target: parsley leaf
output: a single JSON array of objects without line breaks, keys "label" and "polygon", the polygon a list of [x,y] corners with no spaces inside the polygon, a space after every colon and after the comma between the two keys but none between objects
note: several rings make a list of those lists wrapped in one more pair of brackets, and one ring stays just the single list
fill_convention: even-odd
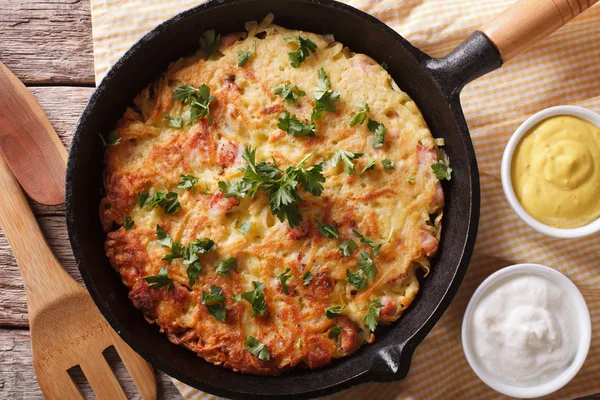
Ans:
[{"label": "parsley leaf", "polygon": [[322,235],[327,238],[334,239],[338,237],[338,231],[336,227],[332,224],[324,224],[320,222],[318,222],[318,229],[321,234]]},{"label": "parsley leaf", "polygon": [[253,281],[254,290],[241,293],[239,296],[233,296],[234,300],[240,301],[243,299],[250,303],[252,308],[252,317],[257,316],[255,315],[263,316],[267,310],[267,306],[264,295],[264,290],[265,286],[262,282]]},{"label": "parsley leaf", "polygon": [[373,170],[376,164],[376,160],[373,159],[363,168],[359,175],[360,175],[367,171]]},{"label": "parsley leaf", "polygon": [[379,251],[381,247],[384,243],[377,243],[373,240],[367,237],[356,230],[353,229],[354,234],[360,239],[360,243],[363,244],[370,246],[373,252],[373,254],[376,258],[378,255]]},{"label": "parsley leaf", "polygon": [[294,68],[298,68],[303,61],[310,55],[309,51],[316,54],[317,45],[309,39],[305,39],[298,35],[296,35],[284,39],[286,43],[298,43],[298,49],[293,52],[288,52],[288,57],[290,61],[290,65]]},{"label": "parsley leaf", "polygon": [[303,281],[303,286],[305,286],[305,287],[309,285],[313,278],[313,276],[309,269],[306,271],[305,271],[301,277]]},{"label": "parsley leaf", "polygon": [[156,234],[158,239],[158,243],[162,245],[163,246],[171,248],[172,244],[172,239],[170,235],[159,225],[157,223],[156,228]]},{"label": "parsley leaf", "polygon": [[298,137],[306,136],[311,137],[315,137],[315,124],[303,122],[297,119],[296,115],[291,115],[287,110],[279,115],[277,127],[293,136]]},{"label": "parsley leaf", "polygon": [[161,289],[167,287],[168,292],[169,291],[175,288],[172,281],[168,276],[168,271],[166,267],[161,267],[159,271],[158,275],[149,276],[141,277],[148,283],[152,285],[148,285],[150,289]]},{"label": "parsley leaf", "polygon": [[160,259],[168,261],[170,264],[172,260],[180,258],[183,258],[183,246],[178,242],[173,242],[171,246],[170,247],[170,253],[169,253],[165,255]]},{"label": "parsley leaf", "polygon": [[243,223],[238,227],[235,227],[236,230],[245,235],[246,234],[248,233],[251,228],[253,224],[253,222],[251,221],[247,221]]},{"label": "parsley leaf", "polygon": [[351,239],[349,239],[345,241],[339,246],[340,253],[345,256],[351,256],[353,252],[354,249],[355,251],[358,247],[356,243]]},{"label": "parsley leaf", "polygon": [[126,215],[124,219],[124,223],[123,225],[127,231],[131,230],[133,228],[135,224],[131,217],[128,215]]},{"label": "parsley leaf", "polygon": [[357,273],[353,273],[348,269],[346,269],[346,275],[348,283],[352,285],[357,289],[360,290],[364,289],[367,285],[368,284],[368,280],[363,271],[361,270],[357,271]]},{"label": "parsley leaf", "polygon": [[354,163],[351,161],[360,158],[364,153],[355,153],[339,149],[332,158],[332,164],[334,167],[338,165],[338,163],[342,162],[344,164],[346,172],[349,174],[354,174]]},{"label": "parsley leaf", "polygon": [[336,108],[335,103],[340,100],[340,93],[331,91],[331,82],[324,69],[320,68],[318,72],[318,79],[317,88],[314,90],[315,102],[311,115],[311,122],[315,122],[322,116],[324,111],[335,112]]},{"label": "parsley leaf", "polygon": [[188,277],[188,282],[191,288],[194,285],[198,278],[201,272],[202,267],[199,261],[196,261],[190,264],[189,264],[186,270],[186,273]]},{"label": "parsley leaf", "polygon": [[363,271],[366,276],[372,281],[374,280],[377,273],[377,270],[373,262],[368,253],[362,251],[359,256],[358,263],[359,268]]},{"label": "parsley leaf", "polygon": [[[174,192],[170,192],[165,195],[165,194],[161,192],[157,192],[147,201],[149,208],[155,208],[158,206],[162,207],[167,214],[173,214],[180,210],[180,204],[178,200],[178,194]],[[141,197],[140,199],[140,205],[141,203]]]},{"label": "parsley leaf", "polygon": [[160,192],[156,192],[153,196],[149,198],[148,206],[151,208],[155,208],[160,205],[164,202],[166,197],[164,193]]},{"label": "parsley leaf", "polygon": [[213,240],[209,238],[205,238],[201,240],[199,238],[195,241],[190,243],[189,245],[194,252],[198,253],[203,254],[216,250],[217,247]]},{"label": "parsley leaf", "polygon": [[383,145],[387,131],[385,125],[369,118],[368,125],[368,129],[375,134],[374,139],[372,144],[372,148],[381,148]]},{"label": "parsley leaf", "polygon": [[367,117],[367,113],[371,110],[366,102],[360,102],[357,104],[360,108],[360,109],[352,118],[349,123],[350,127],[353,127],[358,124],[362,124],[366,119]]},{"label": "parsley leaf", "polygon": [[193,194],[194,192],[194,185],[198,183],[198,179],[195,177],[189,174],[184,174],[180,175],[180,181],[178,184],[178,188],[191,190]]},{"label": "parsley leaf", "polygon": [[182,128],[183,126],[183,118],[180,116],[172,117],[168,115],[163,116],[168,122],[168,126],[171,128]]},{"label": "parsley leaf", "polygon": [[391,160],[387,158],[381,161],[384,170],[393,170],[394,168],[394,162]]},{"label": "parsley leaf", "polygon": [[248,51],[240,50],[238,51],[237,62],[238,67],[243,67],[251,56],[256,55],[256,40],[254,43],[254,47],[253,51]]},{"label": "parsley leaf", "polygon": [[415,178],[413,177],[409,178],[407,180],[408,183],[413,184],[415,182]]},{"label": "parsley leaf", "polygon": [[452,168],[451,168],[445,164],[442,160],[439,160],[438,162],[431,165],[431,167],[437,179],[442,180],[446,179],[447,181],[451,180],[451,176]]},{"label": "parsley leaf", "polygon": [[346,306],[336,305],[332,306],[325,309],[327,318],[329,319],[333,319],[334,318],[338,315],[342,313]]},{"label": "parsley leaf", "polygon": [[298,98],[306,95],[306,92],[300,89],[296,84],[287,83],[280,85],[274,89],[274,94],[282,96],[287,102],[294,103],[298,104]]},{"label": "parsley leaf", "polygon": [[208,117],[208,122],[212,124],[209,114],[210,114],[210,103],[217,98],[210,95],[210,87],[205,84],[203,84],[197,89],[187,83],[178,87],[174,91],[172,97],[173,100],[180,100],[185,104],[190,104],[190,120],[187,125],[191,125],[196,123],[198,119]]},{"label": "parsley leaf", "polygon": [[330,339],[334,339],[338,337],[340,334],[342,330],[342,328],[338,326],[334,326],[336,327],[331,328],[330,332],[329,330],[328,336]]},{"label": "parsley leaf", "polygon": [[237,272],[237,267],[238,267],[236,258],[232,257],[230,257],[221,261],[220,261],[215,271],[217,273],[224,276],[229,276],[230,274],[230,270],[233,270]]},{"label": "parsley leaf", "polygon": [[244,344],[247,350],[252,354],[257,357],[261,360],[266,361],[270,361],[270,354],[266,346],[258,341],[257,339],[252,336],[248,336]]},{"label": "parsley leaf", "polygon": [[280,282],[281,287],[283,291],[286,295],[289,294],[289,290],[287,285],[287,281],[292,277],[292,273],[290,272],[290,268],[286,268],[286,270],[282,273],[277,276]]},{"label": "parsley leaf", "polygon": [[380,314],[380,310],[383,306],[381,302],[381,298],[379,297],[370,303],[369,307],[367,312],[363,318],[363,320],[367,326],[371,331],[375,331],[378,324],[378,319]]},{"label": "parsley leaf", "polygon": [[218,186],[220,190],[223,194],[225,198],[235,197],[240,198],[244,198],[251,186],[248,182],[240,181],[219,181]]},{"label": "parsley leaf", "polygon": [[118,137],[117,136],[116,130],[113,130],[109,132],[109,133],[106,140],[104,138],[99,132],[99,135],[103,144],[103,148],[111,147],[112,146],[116,146],[120,143],[122,138]]},{"label": "parsley leaf", "polygon": [[216,286],[210,286],[210,293],[203,290],[202,293],[202,304],[206,305],[209,312],[212,315],[218,320],[224,322],[226,317],[226,310],[224,302],[225,300],[222,294],[222,289]]},{"label": "parsley leaf", "polygon": [[208,30],[203,32],[202,36],[199,39],[201,49],[207,53],[207,57],[210,59],[213,54],[220,48],[221,42],[221,38],[220,34],[216,34],[215,30]]},{"label": "parsley leaf", "polygon": [[149,194],[147,193],[138,193],[139,203],[139,207],[142,209],[149,197]]},{"label": "parsley leaf", "polygon": [[388,64],[385,62],[381,62],[381,64],[380,64],[383,69],[387,71],[388,69]]}]

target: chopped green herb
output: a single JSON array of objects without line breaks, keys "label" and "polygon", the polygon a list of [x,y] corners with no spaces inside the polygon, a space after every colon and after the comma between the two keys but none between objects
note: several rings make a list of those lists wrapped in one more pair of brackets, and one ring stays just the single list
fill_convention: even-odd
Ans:
[{"label": "chopped green herb", "polygon": [[158,239],[158,243],[162,245],[163,246],[170,248],[172,245],[172,239],[170,235],[159,225],[157,223],[156,228],[156,234]]},{"label": "chopped green herb", "polygon": [[373,159],[366,165],[360,173],[359,175],[360,175],[367,171],[373,170],[376,165],[376,160]]},{"label": "chopped green herb", "polygon": [[346,306],[336,305],[332,306],[325,309],[327,318],[329,319],[333,319],[334,318],[338,315],[342,313]]},{"label": "chopped green herb", "polygon": [[205,189],[204,193],[206,194],[210,194],[212,193],[209,188],[207,183],[205,183]]},{"label": "chopped green herb", "polygon": [[362,153],[355,153],[339,149],[332,158],[332,164],[335,168],[341,161],[344,165],[345,169],[348,174],[353,174],[355,170],[354,169],[354,164],[352,160],[359,158],[364,154]]},{"label": "chopped green herb", "polygon": [[369,118],[368,125],[368,129],[374,133],[374,137],[373,141],[372,148],[381,148],[384,142],[386,133],[387,132],[386,128],[383,124]]},{"label": "chopped green herb", "polygon": [[283,39],[288,43],[298,43],[298,49],[293,52],[288,52],[288,57],[290,61],[290,65],[294,68],[298,68],[303,61],[310,55],[310,52],[315,53],[317,49],[317,45],[309,39],[305,39],[298,35],[297,35]]},{"label": "chopped green herb", "polygon": [[324,224],[320,222],[318,222],[318,229],[322,236],[327,237],[327,238],[334,239],[338,237],[338,231],[336,227],[332,224]]},{"label": "chopped green herb", "polygon": [[342,330],[342,328],[338,326],[334,326],[336,327],[331,328],[330,332],[329,330],[328,336],[330,339],[334,339],[338,337],[340,334]]},{"label": "chopped green herb", "polygon": [[173,281],[168,276],[168,271],[166,267],[161,267],[158,274],[159,275],[141,277],[147,282],[151,285],[147,286],[151,289],[161,289],[167,287],[168,292],[174,288]]},{"label": "chopped green herb", "polygon": [[194,190],[194,186],[197,182],[198,184],[198,179],[195,177],[189,174],[184,174],[180,175],[180,181],[178,184],[178,188],[191,190],[193,194]]},{"label": "chopped green herb", "polygon": [[384,170],[393,170],[394,168],[394,162],[391,160],[387,158],[381,161]]},{"label": "chopped green herb", "polygon": [[409,178],[407,180],[408,183],[413,184],[415,182],[415,178],[413,177]]},{"label": "chopped green herb", "polygon": [[363,318],[363,320],[367,326],[371,331],[375,331],[378,324],[378,319],[380,314],[380,310],[383,306],[381,302],[381,298],[378,298],[373,301],[370,304],[367,312]]},{"label": "chopped green herb", "polygon": [[437,179],[442,180],[446,179],[447,181],[451,180],[451,176],[452,168],[451,168],[445,164],[442,160],[441,160],[436,163],[432,164],[431,167]]},{"label": "chopped green herb", "polygon": [[173,242],[171,246],[170,247],[170,253],[169,253],[165,255],[160,259],[168,261],[168,263],[171,263],[174,259],[183,258],[183,253],[184,247],[178,242]]},{"label": "chopped green herb", "polygon": [[124,226],[126,230],[127,231],[131,230],[134,226],[135,224],[131,217],[128,215],[126,215],[124,219]]},{"label": "chopped green herb", "polygon": [[206,53],[209,60],[215,52],[220,48],[221,42],[221,38],[220,34],[216,34],[215,30],[208,30],[203,32],[203,33],[199,40],[201,48]]},{"label": "chopped green herb", "polygon": [[351,256],[354,250],[355,250],[359,247],[357,245],[352,239],[348,239],[343,242],[339,247],[340,253],[345,256]]},{"label": "chopped green herb", "polygon": [[366,102],[360,102],[357,104],[360,108],[360,109],[352,118],[349,125],[352,127],[358,124],[362,124],[366,119],[367,117],[367,113],[371,110]]},{"label": "chopped green herb", "polygon": [[331,82],[324,69],[320,68],[318,72],[318,79],[317,88],[314,90],[315,102],[311,115],[311,122],[313,123],[319,119],[323,114],[324,111],[335,112],[336,108],[335,103],[340,100],[340,93],[331,91]]},{"label": "chopped green herb", "polygon": [[210,293],[203,290],[202,293],[202,304],[206,305],[209,312],[212,315],[218,320],[224,322],[226,317],[225,299],[222,294],[222,289],[216,286],[210,286]]},{"label": "chopped green herb", "polygon": [[274,89],[274,94],[280,95],[288,102],[297,104],[299,97],[302,97],[306,95],[306,92],[302,90],[295,84],[286,83],[280,85]]},{"label": "chopped green herb", "polygon": [[190,264],[189,264],[186,270],[186,273],[188,277],[188,282],[191,288],[194,285],[198,278],[201,272],[202,268],[201,263],[200,265],[199,261],[196,261]]},{"label": "chopped green herb", "polygon": [[250,303],[252,308],[252,317],[257,316],[255,315],[263,316],[267,310],[267,306],[264,295],[264,290],[265,286],[262,282],[253,281],[254,290],[246,292],[244,292],[237,296],[232,296],[236,301],[240,301],[243,299]]},{"label": "chopped green herb", "polygon": [[[165,195],[165,194],[161,192],[157,192],[146,202],[150,208],[155,208],[158,206],[162,207],[167,214],[173,214],[180,210],[180,204],[178,200],[178,194],[174,192],[170,192]],[[141,197],[140,199],[140,205],[141,203]]]},{"label": "chopped green herb", "polygon": [[237,267],[238,267],[236,258],[232,257],[230,257],[221,261],[220,261],[216,269],[216,273],[217,273],[224,276],[228,276],[230,275],[230,271],[233,270],[237,272]]},{"label": "chopped green herb", "polygon": [[112,146],[116,146],[121,142],[121,138],[117,136],[116,130],[113,130],[109,132],[106,141],[104,138],[100,133],[99,135],[103,144],[103,148],[111,147]]},{"label": "chopped green herb", "polygon": [[142,209],[149,197],[149,194],[147,193],[138,193],[139,203],[139,207]]},{"label": "chopped green herb", "polygon": [[241,181],[219,181],[218,186],[220,190],[226,198],[235,197],[239,198],[243,198],[252,185],[247,182]]},{"label": "chopped green herb", "polygon": [[252,354],[257,357],[261,360],[266,361],[270,361],[270,354],[266,346],[258,341],[257,339],[252,336],[248,336],[244,344],[247,350]]},{"label": "chopped green herb", "polygon": [[287,110],[279,115],[278,123],[277,127],[295,137],[304,137],[302,136],[315,137],[315,124],[303,122],[297,119],[296,115],[292,115]]},{"label": "chopped green herb", "polygon": [[374,280],[377,273],[377,270],[373,262],[368,253],[362,251],[359,256],[358,263],[359,268],[363,271],[365,275],[372,281]]},{"label": "chopped green herb", "polygon": [[185,104],[190,104],[190,120],[187,125],[191,125],[196,123],[198,119],[208,117],[208,122],[212,124],[209,114],[210,114],[210,103],[217,98],[210,95],[210,89],[208,85],[203,84],[197,89],[188,84],[186,84],[176,88],[172,96],[172,100],[180,100]]},{"label": "chopped green herb", "polygon": [[356,230],[353,229],[354,234],[360,239],[360,243],[363,244],[370,246],[372,250],[375,257],[377,257],[378,254],[381,247],[384,243],[377,243],[373,240],[367,237]]},{"label": "chopped green herb", "polygon": [[381,62],[381,67],[385,70],[387,71],[388,69],[388,64],[385,62]]},{"label": "chopped green herb", "polygon": [[171,128],[182,128],[183,126],[183,118],[180,116],[172,117],[168,115],[163,116],[168,122],[168,126]]},{"label": "chopped green herb", "polygon": [[303,282],[303,286],[305,286],[305,287],[309,285],[313,278],[313,276],[309,269],[308,270],[304,272],[301,278],[302,278]]},{"label": "chopped green herb", "polygon": [[247,221],[243,223],[240,226],[235,228],[237,230],[244,235],[248,233],[248,232],[251,228],[253,224],[253,222],[251,221]]},{"label": "chopped green herb", "polygon": [[292,273],[290,272],[290,268],[285,268],[287,269],[276,277],[279,279],[282,290],[286,295],[289,294],[289,290],[287,285],[287,281],[292,277]]},{"label": "chopped green herb", "polygon": [[194,242],[190,242],[189,246],[191,247],[194,252],[198,253],[203,254],[216,250],[217,247],[213,240],[209,238],[205,238],[203,239],[198,239]]},{"label": "chopped green herb", "polygon": [[352,285],[357,289],[360,290],[364,289],[367,285],[368,284],[368,280],[363,271],[359,269],[356,273],[352,273],[349,269],[346,269],[346,275],[348,283]]},{"label": "chopped green herb", "polygon": [[256,55],[256,39],[254,43],[254,47],[253,51],[248,51],[240,50],[238,51],[237,62],[238,67],[243,67],[251,56]]}]

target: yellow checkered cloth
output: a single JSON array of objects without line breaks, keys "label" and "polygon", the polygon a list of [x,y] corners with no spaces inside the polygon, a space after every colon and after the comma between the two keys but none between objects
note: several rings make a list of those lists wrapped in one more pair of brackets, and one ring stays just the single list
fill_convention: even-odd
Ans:
[{"label": "yellow checkered cloth", "polygon": [[[468,301],[475,289],[487,276],[507,265],[523,262],[541,263],[559,270],[571,279],[583,293],[591,313],[593,328],[591,349],[582,370],[567,386],[548,398],[571,398],[600,393],[600,262],[600,235],[578,240],[553,239],[537,233],[518,218],[505,199],[501,185],[500,167],[503,150],[509,138],[523,120],[539,110],[556,105],[579,105],[600,113],[600,5],[592,8],[548,38],[500,69],[468,85],[462,93],[461,100],[474,143],[481,175],[481,216],[475,254],[458,294],[441,319],[415,352],[410,372],[405,380],[394,383],[368,383],[330,397],[334,399],[485,399],[504,398],[480,381],[469,366],[463,353],[460,338],[462,317]],[[385,22],[416,46],[432,56],[444,56],[475,30],[510,4],[513,0],[346,0],[348,4],[365,11]],[[198,4],[201,0],[91,0],[96,81],[100,81],[107,71],[136,40],[159,23],[177,13]],[[214,399],[215,397],[173,380],[186,399]]]}]

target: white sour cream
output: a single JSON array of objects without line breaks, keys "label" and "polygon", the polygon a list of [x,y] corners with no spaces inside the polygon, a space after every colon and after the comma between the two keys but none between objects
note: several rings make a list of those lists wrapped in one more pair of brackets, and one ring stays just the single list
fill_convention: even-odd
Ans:
[{"label": "white sour cream", "polygon": [[488,293],[475,306],[470,328],[474,352],[483,367],[492,375],[508,384],[523,386],[547,382],[559,374],[572,363],[578,346],[578,327],[573,304],[561,288],[547,278],[530,273],[507,277],[488,289]]}]

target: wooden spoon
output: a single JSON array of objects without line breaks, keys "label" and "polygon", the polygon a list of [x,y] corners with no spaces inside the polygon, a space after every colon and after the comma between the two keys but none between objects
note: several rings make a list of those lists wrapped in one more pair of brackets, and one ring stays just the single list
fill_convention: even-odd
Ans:
[{"label": "wooden spoon", "polygon": [[[107,400],[126,399],[126,395],[101,352],[113,345],[144,399],[156,399],[156,383],[152,367],[131,349],[116,333],[101,314],[88,293],[63,269],[48,246],[20,187],[4,159],[0,156],[0,225],[10,244],[21,271],[26,292],[30,325],[34,368],[43,393],[47,399],[83,399],[82,394],[67,372],[70,368],[79,365],[98,398]],[[22,152],[19,157],[27,157],[27,163],[14,162],[13,169],[28,163],[28,171],[35,171],[34,175],[26,173],[28,177],[34,176],[40,185],[44,182],[57,182],[64,178],[64,168],[47,168],[47,165],[65,164],[65,151],[52,128],[42,111],[32,114],[30,106],[41,110],[32,95],[11,72],[0,63],[0,108],[15,114],[6,125],[6,118],[0,118],[0,124],[2,153],[18,150]],[[37,192],[36,200],[46,204],[56,204],[60,190],[50,190],[45,197],[43,192]],[[42,141],[22,139],[43,137],[41,132],[32,133],[31,129],[45,129],[46,134],[55,136]],[[38,159],[35,154],[56,154],[61,160]],[[21,145],[4,148],[5,143],[14,143],[18,141]],[[26,127],[13,121],[30,121]],[[36,182],[29,180],[27,184],[34,188]],[[63,148],[47,149],[49,145]],[[31,118],[43,119],[31,122]],[[9,157],[15,159],[15,155],[11,153]],[[20,135],[19,139],[10,139]]]}]

